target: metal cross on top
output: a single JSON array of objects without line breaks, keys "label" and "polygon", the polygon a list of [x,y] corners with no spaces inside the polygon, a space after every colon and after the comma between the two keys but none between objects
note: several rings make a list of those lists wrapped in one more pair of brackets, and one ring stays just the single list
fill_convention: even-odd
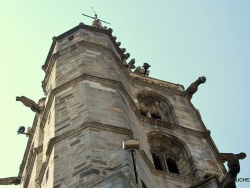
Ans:
[{"label": "metal cross on top", "polygon": [[90,18],[94,19],[93,23],[92,21],[92,26],[99,27],[101,27],[101,25],[102,27],[101,22],[108,24],[110,24],[111,26],[111,24],[103,20],[100,20],[97,15],[97,14],[93,8],[94,7],[91,7],[95,14],[95,17],[90,16],[85,14],[81,14],[83,15]]}]

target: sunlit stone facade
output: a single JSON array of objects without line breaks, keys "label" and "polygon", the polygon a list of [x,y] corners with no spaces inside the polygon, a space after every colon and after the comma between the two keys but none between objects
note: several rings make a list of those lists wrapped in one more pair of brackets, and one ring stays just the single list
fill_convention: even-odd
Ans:
[{"label": "sunlit stone facade", "polygon": [[[131,66],[127,60],[128,55],[124,55],[124,49],[121,49],[112,34],[112,30],[79,24],[78,26],[54,38],[45,63],[42,68],[46,73],[42,84],[46,97],[38,102],[43,107],[43,111],[35,115],[32,130],[20,169],[21,187],[26,188],[53,188],[74,187],[118,188],[125,187],[156,188],[216,187],[226,171],[219,158],[219,153],[202,121],[199,113],[183,93],[184,89],[181,85],[155,79],[131,70]],[[140,149],[135,150],[137,178],[138,182],[136,180],[132,158],[130,152],[122,148],[122,142],[127,139],[140,139]]]}]

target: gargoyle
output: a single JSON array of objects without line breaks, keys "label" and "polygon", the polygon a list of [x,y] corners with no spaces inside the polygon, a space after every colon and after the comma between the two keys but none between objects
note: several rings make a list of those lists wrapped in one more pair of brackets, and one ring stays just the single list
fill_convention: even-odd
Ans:
[{"label": "gargoyle", "polygon": [[226,175],[221,182],[219,188],[236,188],[235,182],[236,182],[237,175],[240,171],[240,166],[239,159],[244,159],[246,156],[246,154],[244,153],[235,154],[231,153],[220,153],[220,158],[223,163],[227,161],[228,163],[228,171]]},{"label": "gargoyle", "polygon": [[0,185],[10,185],[12,184],[16,185],[20,184],[20,179],[17,177],[11,177],[7,178],[1,178],[0,181]]},{"label": "gargoyle", "polygon": [[206,81],[206,77],[202,76],[203,77],[200,77],[187,88],[183,93],[189,101],[190,100],[191,100],[192,97],[194,93],[198,90],[198,86],[201,84],[205,83]]},{"label": "gargoyle", "polygon": [[24,96],[20,96],[22,97],[16,97],[16,101],[21,101],[25,106],[30,107],[33,112],[40,113],[42,111],[42,107],[41,107],[36,103],[32,100]]}]

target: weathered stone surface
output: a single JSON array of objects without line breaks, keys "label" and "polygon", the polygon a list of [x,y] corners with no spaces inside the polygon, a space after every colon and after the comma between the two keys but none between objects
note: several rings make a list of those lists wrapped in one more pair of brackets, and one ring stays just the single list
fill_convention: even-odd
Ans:
[{"label": "weathered stone surface", "polygon": [[[148,188],[155,187],[183,188],[197,185],[208,175],[214,174],[220,178],[225,174],[225,170],[218,157],[218,152],[213,143],[205,133],[206,129],[192,104],[183,96],[183,86],[159,80],[130,73],[121,61],[119,48],[108,31],[82,25],[55,39],[53,48],[46,61],[44,68],[46,73],[43,83],[43,87],[47,95],[43,112],[36,116],[33,127],[34,135],[30,138],[20,172],[21,182],[21,187],[33,187],[37,188],[54,187],[96,187],[100,188],[141,187],[143,182]],[[135,181],[134,169],[131,154],[122,148],[123,139],[140,139],[140,150],[136,150],[136,166],[139,182],[138,186]],[[152,156],[152,151],[161,152],[161,163],[163,170],[156,169],[154,160]],[[170,167],[165,158],[172,158],[176,163],[179,173],[169,172]],[[208,188],[216,184],[212,179],[210,183],[202,182]],[[34,153],[33,148],[41,148],[39,153]],[[142,113],[142,109],[148,109],[146,115]],[[30,175],[29,181],[25,175]]]}]

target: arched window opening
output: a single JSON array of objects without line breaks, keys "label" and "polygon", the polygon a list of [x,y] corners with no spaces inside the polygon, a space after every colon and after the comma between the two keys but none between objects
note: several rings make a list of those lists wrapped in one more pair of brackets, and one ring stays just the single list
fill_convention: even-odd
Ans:
[{"label": "arched window opening", "polygon": [[155,168],[158,170],[163,171],[163,167],[162,166],[160,157],[158,156],[154,153],[152,155],[154,163]]},{"label": "arched window opening", "polygon": [[171,158],[167,158],[166,161],[168,169],[169,172],[179,174],[179,171],[177,166],[176,161]]},{"label": "arched window opening", "polygon": [[179,139],[174,137],[170,135],[168,136],[164,134],[155,132],[148,134],[148,139],[150,147],[150,152],[152,156],[152,161],[154,165],[155,169],[169,173],[179,174],[182,175],[187,176],[194,177],[194,170],[192,165],[190,162],[190,156],[184,146],[184,142],[183,144]]},{"label": "arched window opening", "polygon": [[142,93],[137,96],[138,103],[138,107],[142,115],[153,119],[165,121],[170,123],[177,124],[177,122],[172,108],[170,104],[167,99],[163,97],[158,94],[146,93]]}]

